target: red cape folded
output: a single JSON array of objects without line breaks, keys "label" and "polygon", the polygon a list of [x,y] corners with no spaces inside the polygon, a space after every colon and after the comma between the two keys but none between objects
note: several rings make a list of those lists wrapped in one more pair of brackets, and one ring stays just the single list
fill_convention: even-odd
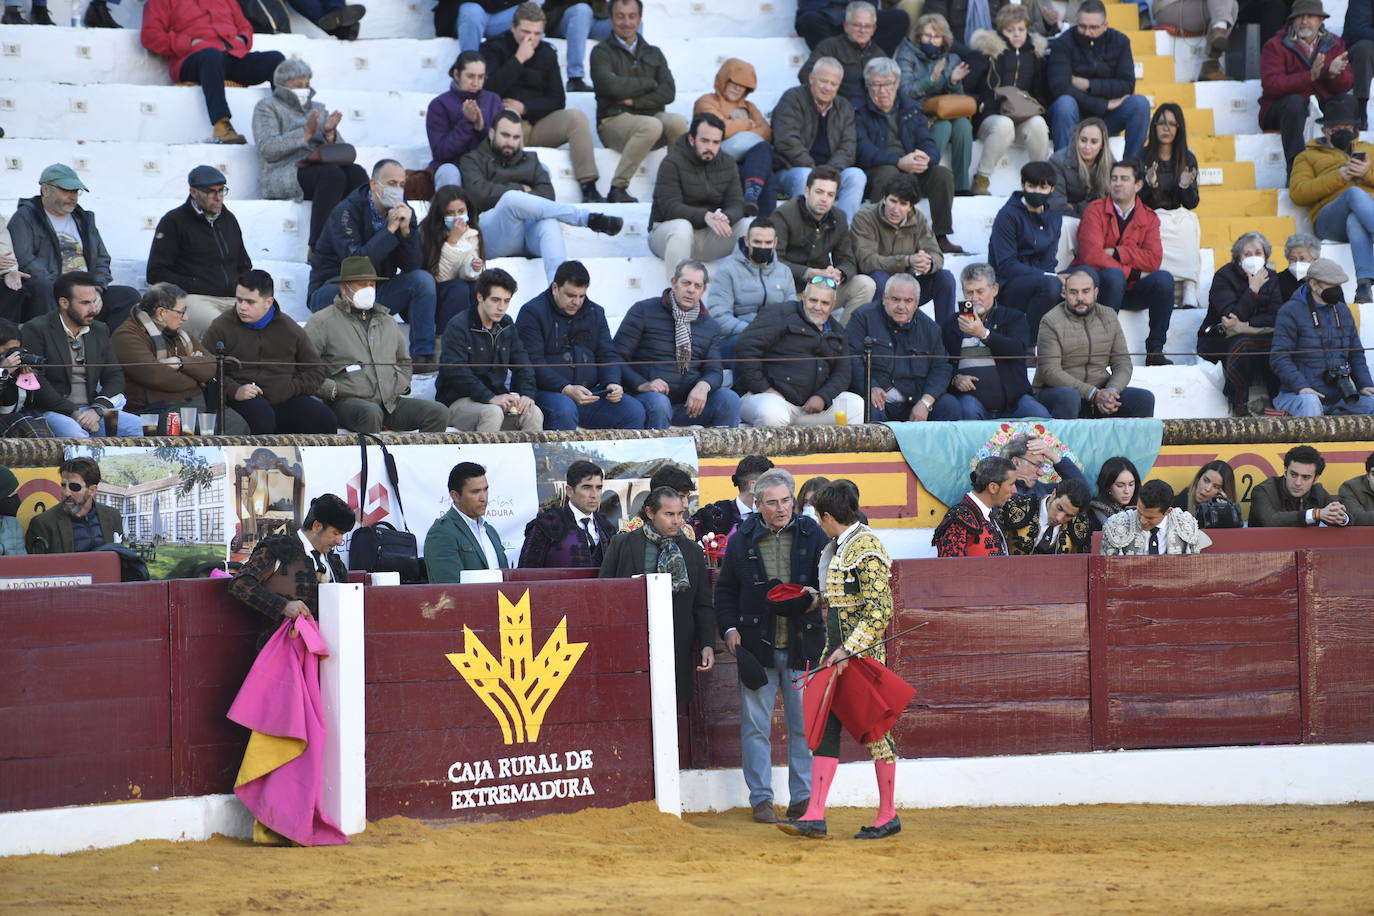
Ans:
[{"label": "red cape folded", "polygon": [[883,664],[865,656],[850,658],[842,674],[836,677],[834,667],[819,670],[810,676],[805,687],[803,699],[804,716],[808,746],[814,751],[820,745],[828,715],[833,712],[852,736],[861,743],[868,744],[878,740],[888,732],[917,692]]}]

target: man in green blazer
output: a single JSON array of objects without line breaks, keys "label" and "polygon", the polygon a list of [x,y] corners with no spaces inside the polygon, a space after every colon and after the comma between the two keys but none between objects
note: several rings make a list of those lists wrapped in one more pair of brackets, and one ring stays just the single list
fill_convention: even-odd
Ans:
[{"label": "man in green blazer", "polygon": [[483,520],[488,501],[488,485],[485,468],[473,462],[460,462],[450,472],[447,486],[454,506],[431,525],[425,540],[424,556],[430,583],[458,583],[464,570],[508,568],[509,562],[497,531]]},{"label": "man in green blazer", "polygon": [[95,497],[101,478],[100,466],[91,458],[79,457],[64,461],[59,467],[62,499],[59,504],[32,519],[26,533],[26,548],[29,554],[69,553],[94,551],[106,543],[114,543],[124,535],[121,514],[113,508],[95,503]]}]

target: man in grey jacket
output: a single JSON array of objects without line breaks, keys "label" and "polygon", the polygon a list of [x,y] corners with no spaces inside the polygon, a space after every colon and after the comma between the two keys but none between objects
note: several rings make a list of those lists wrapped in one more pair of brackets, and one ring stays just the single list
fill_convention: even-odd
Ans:
[{"label": "man in grey jacket", "polygon": [[707,291],[706,301],[709,312],[722,331],[721,354],[728,367],[734,360],[736,340],[764,307],[791,299],[796,292],[791,270],[777,258],[778,233],[771,219],[757,216],[751,223],[745,234],[729,257],[714,266],[712,280]]},{"label": "man in grey jacket", "polygon": [[783,94],[772,115],[778,184],[789,197],[801,194],[812,168],[825,165],[840,173],[840,186],[836,206],[851,219],[861,203],[867,176],[856,164],[857,138],[854,108],[849,100],[838,95],[843,79],[843,67],[834,57],[822,57],[814,62],[806,85],[791,88]]},{"label": "man in grey jacket", "polygon": [[112,285],[111,258],[96,226],[94,214],[80,207],[78,199],[81,192],[89,190],[69,165],[55,163],[44,169],[39,178],[39,196],[21,200],[9,227],[19,270],[30,275],[26,285],[31,288],[35,313],[50,311],[55,307],[53,287],[59,277],[65,272],[86,272],[94,277],[101,292],[102,306],[99,316],[111,331],[117,328],[140,298],[138,291],[128,286]]},{"label": "man in grey jacket", "polygon": [[728,254],[736,237],[744,231],[743,199],[737,166],[733,157],[720,153],[726,125],[712,113],[697,113],[693,118],[688,133],[672,145],[659,168],[655,185],[651,215],[650,250],[664,261],[670,284],[677,266],[686,259],[714,260]]}]

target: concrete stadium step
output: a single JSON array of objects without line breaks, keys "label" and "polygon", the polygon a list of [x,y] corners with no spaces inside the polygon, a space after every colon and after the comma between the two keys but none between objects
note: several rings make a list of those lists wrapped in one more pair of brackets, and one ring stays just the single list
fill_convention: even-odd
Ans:
[{"label": "concrete stadium step", "polygon": [[1129,34],[1140,31],[1139,14],[1135,4],[1119,3],[1106,3],[1108,26],[1112,28]]},{"label": "concrete stadium step", "polygon": [[1134,58],[1135,75],[1138,82],[1161,83],[1172,83],[1174,79],[1174,61],[1170,58],[1153,54]]},{"label": "concrete stadium step", "polygon": [[[1149,100],[1152,110],[1162,104],[1170,101],[1179,105],[1186,110],[1194,109],[1196,105],[1196,96],[1194,84],[1174,82],[1171,73],[1165,81],[1141,81],[1136,83],[1136,93],[1146,96]],[[1191,138],[1193,129],[1191,117],[1187,122]]]},{"label": "concrete stadium step", "polygon": [[1195,138],[1192,134],[1190,125],[1189,145],[1199,161],[1208,160],[1219,160],[1226,161],[1236,159],[1236,138],[1232,136],[1199,136]]},{"label": "concrete stadium step", "polygon": [[1199,184],[1204,188],[1215,186],[1230,189],[1249,189],[1255,187],[1255,166],[1253,162],[1226,162],[1201,159],[1199,163]]},{"label": "concrete stadium step", "polygon": [[1192,83],[1196,99],[1195,107],[1210,109],[1213,113],[1215,129],[1219,135],[1244,134],[1254,134],[1259,132],[1258,119],[1261,88],[1258,80],[1245,81],[1225,81]]},{"label": "concrete stadium step", "polygon": [[[1281,141],[1277,134],[1261,134],[1251,133],[1235,135],[1227,139],[1233,140],[1234,150],[1229,154],[1215,158],[1253,163],[1255,170],[1255,188],[1287,188],[1287,177]],[[1200,158],[1214,158],[1210,156],[1204,157],[1198,152]]]},{"label": "concrete stadium step", "polygon": [[1200,202],[1195,211],[1199,217],[1231,218],[1238,217],[1267,217],[1274,216],[1278,202],[1278,193],[1275,189],[1249,190],[1218,187],[1203,190],[1200,194]]},{"label": "concrete stadium step", "polygon": [[1284,239],[1297,230],[1294,218],[1277,216],[1259,217],[1220,217],[1200,216],[1202,247],[1227,253],[1222,256],[1222,261],[1229,259],[1229,249],[1234,240],[1244,233],[1250,231],[1262,232],[1275,246],[1281,246]]}]

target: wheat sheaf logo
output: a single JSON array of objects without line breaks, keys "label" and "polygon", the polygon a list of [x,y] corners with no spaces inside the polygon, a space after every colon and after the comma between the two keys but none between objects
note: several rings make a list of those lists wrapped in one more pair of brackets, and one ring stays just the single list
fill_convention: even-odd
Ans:
[{"label": "wheat sheaf logo", "polygon": [[568,642],[566,615],[558,624],[536,657],[534,653],[528,589],[519,601],[513,605],[503,593],[499,593],[500,660],[496,658],[466,624],[463,629],[465,641],[464,652],[445,655],[499,722],[506,744],[537,742],[545,714],[589,644]]}]

